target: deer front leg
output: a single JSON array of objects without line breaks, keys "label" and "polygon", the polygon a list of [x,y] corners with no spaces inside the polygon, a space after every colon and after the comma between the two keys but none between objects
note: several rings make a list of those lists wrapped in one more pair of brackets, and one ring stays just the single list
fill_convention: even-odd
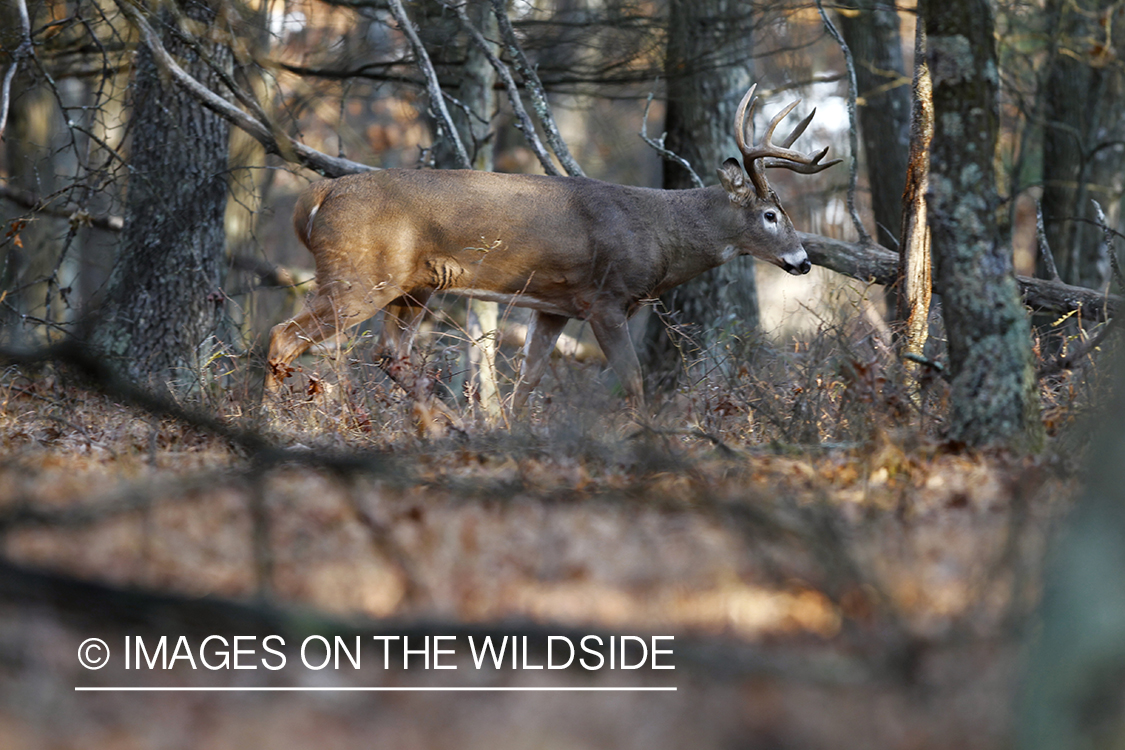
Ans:
[{"label": "deer front leg", "polygon": [[317,293],[309,302],[305,310],[292,319],[274,327],[271,332],[265,384],[267,391],[276,391],[291,371],[289,364],[313,345],[345,331],[370,317],[397,295],[387,293],[361,298],[354,296],[341,298],[327,293]]},{"label": "deer front leg", "polygon": [[409,295],[400,296],[385,307],[380,339],[380,348],[383,354],[398,359],[405,359],[409,357],[417,331],[426,311],[426,305],[431,295],[431,290],[421,290]]},{"label": "deer front leg", "polygon": [[590,317],[591,327],[602,350],[633,404],[639,408],[644,406],[643,383],[639,361],[630,334],[625,314],[616,313],[604,316]]},{"label": "deer front leg", "polygon": [[524,349],[524,359],[522,363],[513,401],[513,408],[518,411],[524,408],[531,392],[538,384],[544,373],[557,340],[569,318],[559,315],[538,311],[534,311],[529,324]]}]

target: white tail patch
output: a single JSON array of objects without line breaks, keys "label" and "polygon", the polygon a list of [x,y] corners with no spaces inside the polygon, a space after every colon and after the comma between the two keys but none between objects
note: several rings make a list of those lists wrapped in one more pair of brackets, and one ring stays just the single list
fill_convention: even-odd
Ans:
[{"label": "white tail patch", "polygon": [[313,207],[309,213],[304,233],[306,238],[310,238],[314,220],[320,208],[320,204],[319,203]]}]

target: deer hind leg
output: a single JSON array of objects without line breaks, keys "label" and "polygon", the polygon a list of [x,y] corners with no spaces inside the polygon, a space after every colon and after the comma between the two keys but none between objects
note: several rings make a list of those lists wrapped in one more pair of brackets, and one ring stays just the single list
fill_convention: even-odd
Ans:
[{"label": "deer hind leg", "polygon": [[522,363],[512,406],[518,411],[523,409],[531,392],[538,384],[546,369],[550,357],[558,338],[569,319],[568,317],[539,311],[534,311],[528,329],[524,349],[524,358]]},{"label": "deer hind leg", "polygon": [[308,303],[305,310],[292,319],[276,326],[271,330],[269,353],[267,362],[266,389],[275,392],[290,372],[289,364],[313,345],[343,333],[359,323],[371,317],[399,294],[389,290],[375,292],[364,297],[353,295],[335,295],[329,292],[318,292]]}]

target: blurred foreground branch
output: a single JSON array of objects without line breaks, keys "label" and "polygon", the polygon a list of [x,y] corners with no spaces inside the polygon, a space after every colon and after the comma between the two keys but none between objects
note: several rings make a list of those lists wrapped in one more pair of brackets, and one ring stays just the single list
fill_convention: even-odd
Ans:
[{"label": "blurred foreground branch", "polygon": [[260,431],[234,426],[207,412],[181,405],[169,396],[142,387],[119,374],[104,357],[99,356],[75,339],[52,346],[29,351],[0,346],[0,363],[7,365],[34,366],[51,363],[64,366],[88,382],[92,388],[126,404],[142,409],[158,417],[169,418],[224,439],[245,452],[258,468],[288,463],[316,466],[346,476],[358,473],[388,474],[392,472],[392,463],[385,454],[369,451],[346,451],[299,449],[286,447]]}]

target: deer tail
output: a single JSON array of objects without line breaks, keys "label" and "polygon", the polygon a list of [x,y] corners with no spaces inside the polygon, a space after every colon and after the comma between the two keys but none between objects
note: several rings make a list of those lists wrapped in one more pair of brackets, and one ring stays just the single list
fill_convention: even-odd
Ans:
[{"label": "deer tail", "polygon": [[295,232],[300,241],[308,248],[310,247],[310,238],[315,218],[320,207],[331,191],[334,180],[322,180],[311,184],[302,191],[294,208],[293,221]]}]

